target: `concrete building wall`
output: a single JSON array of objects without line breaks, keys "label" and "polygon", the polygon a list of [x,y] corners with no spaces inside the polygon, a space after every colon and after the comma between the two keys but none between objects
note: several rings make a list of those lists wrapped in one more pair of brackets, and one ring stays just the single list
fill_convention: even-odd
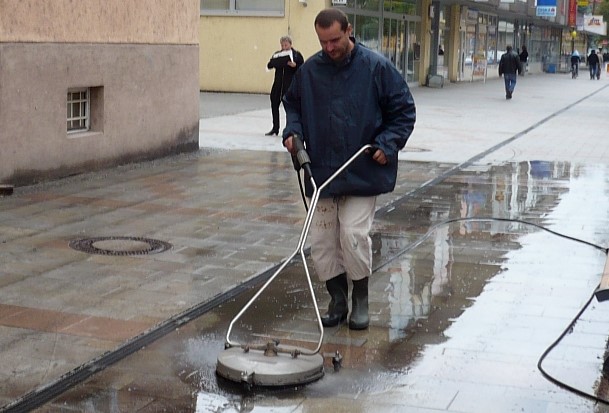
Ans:
[{"label": "concrete building wall", "polygon": [[257,93],[269,93],[273,80],[273,72],[265,69],[272,54],[280,49],[279,38],[286,34],[292,37],[294,48],[302,53],[305,59],[321,49],[314,28],[314,19],[319,11],[330,6],[330,0],[308,0],[306,7],[297,0],[285,0],[285,17],[205,16],[201,16],[199,29],[200,57],[200,71],[199,84],[201,90],[210,91]]},{"label": "concrete building wall", "polygon": [[136,1],[114,0],[54,0],[50,1],[30,0],[0,0],[0,42],[50,42],[95,43],[138,43],[161,44],[198,44],[199,0],[152,0]]},{"label": "concrete building wall", "polygon": [[[0,182],[20,185],[145,159],[198,149],[199,61],[198,34],[199,0],[162,0],[139,2],[125,2],[121,0],[91,0],[83,1],[55,0],[48,2],[29,0],[0,0]],[[92,125],[89,131],[68,133],[66,121],[68,89],[91,88],[90,116]]]}]

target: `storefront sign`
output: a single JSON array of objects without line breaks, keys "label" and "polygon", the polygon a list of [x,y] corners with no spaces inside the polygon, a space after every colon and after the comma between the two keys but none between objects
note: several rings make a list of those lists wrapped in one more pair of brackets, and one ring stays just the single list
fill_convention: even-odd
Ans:
[{"label": "storefront sign", "polygon": [[557,4],[557,0],[537,0],[536,15],[544,17],[555,17],[556,15]]},{"label": "storefront sign", "polygon": [[584,25],[583,27],[585,31],[604,36],[607,34],[606,22],[603,21],[603,15],[584,15]]},{"label": "storefront sign", "polygon": [[478,12],[477,10],[469,9],[467,11],[466,20],[469,22],[477,22],[478,16]]},{"label": "storefront sign", "polygon": [[347,4],[347,0],[332,0],[332,4],[333,6],[340,5],[345,5]]},{"label": "storefront sign", "polygon": [[577,0],[569,0],[568,21],[568,26],[572,27],[576,27],[577,21]]},{"label": "storefront sign", "polygon": [[536,16],[545,17],[555,17],[556,15],[556,6],[537,6],[536,11]]}]

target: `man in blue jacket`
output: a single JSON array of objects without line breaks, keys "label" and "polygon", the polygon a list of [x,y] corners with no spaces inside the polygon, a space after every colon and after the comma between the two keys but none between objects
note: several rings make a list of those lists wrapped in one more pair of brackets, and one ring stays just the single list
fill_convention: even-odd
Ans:
[{"label": "man in blue jacket", "polygon": [[[317,205],[310,230],[311,256],[320,280],[325,281],[331,300],[327,312],[322,318],[323,326],[335,326],[346,320],[348,313],[348,278],[353,282],[351,313],[349,317],[349,328],[357,330],[367,328],[369,324],[368,305],[368,282],[372,266],[372,249],[369,234],[375,213],[376,197],[380,194],[394,191],[397,175],[398,155],[413,131],[416,116],[414,100],[403,77],[388,59],[358,43],[352,36],[352,28],[345,14],[340,9],[331,8],[320,11],[314,25],[322,50],[309,58],[297,72],[283,102],[287,117],[287,125],[282,134],[284,145],[290,153],[294,152],[293,135],[301,136],[311,160],[311,169],[316,185],[321,185],[356,152],[366,144],[374,145],[369,155],[362,156],[325,188]],[[306,179],[306,196],[312,196],[312,187]]]}]

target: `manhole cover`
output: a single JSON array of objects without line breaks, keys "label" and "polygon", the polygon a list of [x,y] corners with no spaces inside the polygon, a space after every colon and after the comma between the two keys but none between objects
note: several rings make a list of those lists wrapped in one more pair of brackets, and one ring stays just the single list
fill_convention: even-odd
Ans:
[{"label": "manhole cover", "polygon": [[111,237],[99,237],[74,240],[70,241],[69,246],[73,249],[83,252],[95,254],[121,256],[134,255],[142,255],[158,253],[171,249],[172,245],[166,242],[158,240],[139,237],[113,236]]},{"label": "manhole cover", "polygon": [[11,185],[5,184],[0,184],[0,196],[8,196],[13,194],[13,189],[15,188]]}]

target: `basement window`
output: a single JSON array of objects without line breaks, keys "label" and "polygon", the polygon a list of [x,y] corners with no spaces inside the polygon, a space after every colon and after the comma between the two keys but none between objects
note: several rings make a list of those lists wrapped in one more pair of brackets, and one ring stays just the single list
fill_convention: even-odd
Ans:
[{"label": "basement window", "polygon": [[67,94],[67,134],[72,135],[77,133],[90,132],[103,132],[104,102],[103,85],[97,87],[75,88],[68,89]]},{"label": "basement window", "polygon": [[80,88],[78,89],[70,89],[67,93],[67,129],[68,133],[80,132],[89,130],[90,92],[89,88]]}]

